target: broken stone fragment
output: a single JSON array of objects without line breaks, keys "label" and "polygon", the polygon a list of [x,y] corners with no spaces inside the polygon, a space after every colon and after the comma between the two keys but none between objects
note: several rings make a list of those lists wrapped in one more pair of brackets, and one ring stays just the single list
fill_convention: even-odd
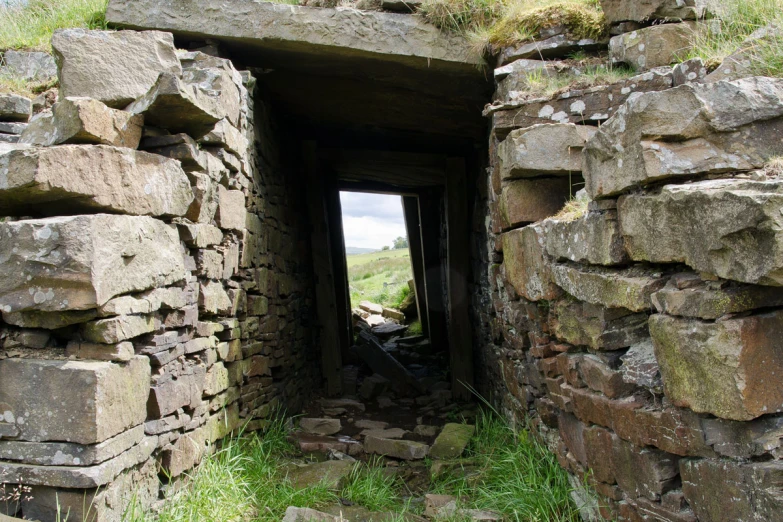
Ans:
[{"label": "broken stone fragment", "polygon": [[101,144],[136,149],[141,139],[143,124],[143,116],[109,108],[101,102],[88,98],[71,97],[62,99],[53,106],[51,114],[42,114],[35,117],[22,134],[19,142],[39,146],[49,146],[66,143],[78,144],[83,143]]},{"label": "broken stone fragment", "polygon": [[218,192],[217,183],[206,174],[190,173],[188,177],[193,181],[192,187],[194,198],[185,215],[186,218],[196,223],[211,223],[218,209]]},{"label": "broken stone fragment", "polygon": [[0,251],[8,254],[0,259],[0,306],[4,312],[35,310],[45,311],[88,310],[102,305],[115,296],[172,284],[185,278],[184,263],[176,229],[150,217],[103,215],[61,217],[0,223]]},{"label": "broken stone fragment", "polygon": [[422,391],[421,386],[411,372],[406,368],[383,348],[374,337],[366,332],[360,332],[359,337],[358,354],[360,358],[368,364],[372,370],[386,378],[391,382],[391,386],[400,394],[410,395]]},{"label": "broken stone fragment", "polygon": [[781,216],[780,209],[783,204],[783,181],[753,181],[736,179],[703,181],[685,185],[666,185],[659,194],[624,196],[618,202],[621,230],[625,238],[627,252],[633,260],[660,263],[684,263],[698,271],[741,282],[783,287],[783,233],[780,228]]},{"label": "broken stone fragment", "polygon": [[571,184],[569,178],[564,177],[523,179],[506,182],[503,187],[499,203],[499,207],[503,221],[503,228],[507,229],[542,220],[555,214],[562,209],[571,194]]},{"label": "broken stone fragment", "polygon": [[429,425],[417,425],[414,429],[414,434],[424,437],[434,437],[437,435],[441,428],[437,426]]},{"label": "broken stone fragment", "polygon": [[500,164],[500,175],[503,180],[550,175],[567,175],[582,172],[582,150],[588,140],[597,132],[596,128],[569,123],[557,124],[537,124],[531,127],[512,131],[505,140],[501,142],[498,148],[498,156]]},{"label": "broken stone fragment", "polygon": [[690,319],[676,318],[663,315],[652,315],[650,321],[650,330],[667,397],[677,406],[689,408],[698,413],[709,413],[725,419],[745,421],[764,415],[783,411],[783,389],[776,385],[783,370],[783,355],[778,348],[778,341],[783,331],[783,312],[777,311],[764,314],[730,319],[713,323]]},{"label": "broken stone fragment", "polygon": [[342,517],[337,516],[322,512],[309,508],[303,508],[291,506],[286,509],[285,515],[281,522],[341,522]]},{"label": "broken stone fragment", "polygon": [[779,155],[779,135],[783,126],[783,80],[757,77],[728,82],[718,82],[710,84],[688,84],[660,92],[651,92],[636,96],[623,105],[585,146],[585,177],[587,191],[593,199],[618,195],[635,187],[674,178],[685,180],[709,174],[723,174],[762,168],[770,159]]},{"label": "broken stone fragment", "polygon": [[20,440],[34,442],[59,441],[86,444],[97,444],[144,422],[147,413],[146,404],[150,388],[150,367],[148,358],[139,356],[124,364],[105,362],[69,361],[53,361],[30,359],[0,359],[0,394],[3,398],[6,422],[17,425]]},{"label": "broken stone fragment", "polygon": [[[549,36],[541,33],[541,38],[537,41],[522,44],[515,47],[507,47],[503,49],[498,60],[499,64],[505,64],[518,59],[558,59],[565,58],[577,52],[591,52],[606,49],[607,39],[600,39],[596,40],[589,38],[580,39],[566,33]],[[558,29],[565,29],[562,25]]]},{"label": "broken stone fragment", "polygon": [[383,314],[382,312],[383,317],[392,319],[398,321],[405,321],[405,315],[400,311],[391,308],[383,307]]},{"label": "broken stone fragment", "polygon": [[184,82],[178,75],[170,73],[163,73],[149,91],[124,109],[134,114],[144,114],[146,125],[151,125],[168,130],[173,133],[185,133],[197,139],[209,133],[217,122],[226,116],[219,106],[216,100],[195,86]]},{"label": "broken stone fragment", "polygon": [[367,453],[387,456],[403,460],[419,460],[423,459],[427,456],[430,449],[428,445],[421,443],[407,440],[385,439],[369,436],[364,440],[364,448]]},{"label": "broken stone fragment", "polygon": [[322,418],[301,418],[299,421],[299,426],[304,432],[323,436],[333,435],[340,432],[342,428],[340,419]]},{"label": "broken stone fragment", "polygon": [[55,30],[51,43],[58,65],[61,96],[89,97],[102,102],[111,107],[122,108],[143,95],[153,86],[161,73],[169,73],[179,76],[183,72],[177,58],[172,34],[155,31],[89,31],[80,29]]},{"label": "broken stone fragment", "polygon": [[460,457],[467,446],[475,431],[475,426],[465,424],[447,423],[438,436],[430,449],[429,455],[433,458],[438,459],[452,459]]},{"label": "broken stone fragment", "polygon": [[210,281],[200,284],[199,301],[199,310],[205,313],[213,315],[228,313],[232,305],[231,300],[220,282],[214,281]]},{"label": "broken stone fragment", "polygon": [[399,428],[388,428],[384,429],[366,429],[359,433],[362,437],[374,437],[384,439],[402,439],[406,435],[410,433],[409,431]]},{"label": "broken stone fragment", "polygon": [[340,408],[350,410],[361,413],[365,411],[366,407],[363,403],[354,399],[344,398],[339,399],[323,399],[320,401],[323,408],[327,409]]},{"label": "broken stone fragment", "polygon": [[184,224],[178,224],[179,235],[182,239],[189,247],[196,248],[205,248],[220,244],[223,238],[223,234],[220,229],[212,225],[206,224]]},{"label": "broken stone fragment", "polygon": [[177,162],[144,152],[108,146],[67,145],[58,147],[44,147],[13,151],[0,157],[0,206],[4,215],[70,213],[77,210],[120,212],[133,215],[180,216],[185,214],[194,196],[189,181]]},{"label": "broken stone fragment", "polygon": [[73,325],[87,322],[97,317],[97,310],[91,310],[63,311],[53,312],[31,311],[3,313],[2,315],[3,319],[6,323],[25,328],[40,328],[53,330]]},{"label": "broken stone fragment", "polygon": [[663,384],[660,373],[660,368],[656,358],[653,344],[651,339],[646,339],[630,347],[626,353],[621,356],[622,364],[620,371],[624,382],[647,389],[657,395],[663,394]]},{"label": "broken stone fragment", "polygon": [[555,282],[570,295],[585,302],[610,308],[623,308],[637,312],[647,311],[652,308],[651,295],[662,288],[667,281],[667,277],[659,271],[636,266],[625,269],[617,269],[597,267],[589,267],[573,264],[553,264],[551,268]]},{"label": "broken stone fragment", "polygon": [[201,139],[201,143],[208,145],[218,145],[241,157],[246,156],[249,143],[245,136],[225,119],[217,123],[214,128]]},{"label": "broken stone fragment", "polygon": [[609,43],[609,54],[612,64],[625,64],[639,71],[643,71],[671,64],[686,57],[693,44],[694,34],[698,29],[696,23],[687,22],[683,23],[655,25],[613,37]]},{"label": "broken stone fragment", "polygon": [[19,95],[13,94],[5,94],[0,94],[0,121],[23,122],[27,122],[31,116],[32,110],[32,103],[29,99]]}]

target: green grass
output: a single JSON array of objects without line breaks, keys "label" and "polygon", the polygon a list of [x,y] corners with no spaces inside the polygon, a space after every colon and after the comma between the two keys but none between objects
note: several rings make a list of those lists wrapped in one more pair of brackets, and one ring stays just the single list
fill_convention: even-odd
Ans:
[{"label": "green grass", "polygon": [[569,90],[584,89],[599,85],[607,85],[631,78],[639,73],[627,67],[602,64],[583,65],[575,61],[573,65],[583,70],[581,75],[564,74],[548,74],[538,71],[529,74],[525,80],[527,88],[525,94],[528,99],[543,97],[550,98]]},{"label": "green grass", "polygon": [[[728,56],[737,51],[752,33],[771,24],[776,24],[783,29],[783,0],[723,0],[719,2],[713,2],[716,18],[712,30],[699,32],[695,35],[694,48],[689,58],[701,57],[709,67],[716,67]],[[754,74],[778,77],[783,76],[783,34],[754,44],[747,48],[753,63]]]},{"label": "green grass", "polygon": [[340,496],[352,502],[360,505],[372,511],[401,510],[403,505],[400,495],[403,484],[397,476],[386,471],[395,469],[383,467],[382,459],[373,459],[366,465],[356,466],[353,470],[342,490]]},{"label": "green grass", "polygon": [[426,19],[440,28],[465,34],[473,43],[477,51],[483,51],[488,46],[499,47],[512,45],[536,39],[541,30],[561,25],[568,27],[572,34],[579,38],[597,38],[603,36],[607,30],[599,0],[425,0],[421,10]]},{"label": "green grass", "polygon": [[58,29],[82,27],[92,29],[106,29],[105,14],[108,0],[30,0],[18,6],[0,6],[0,50],[17,49],[50,51],[50,42],[53,32]]},{"label": "green grass", "polygon": [[577,507],[570,496],[571,489],[567,474],[559,465],[555,456],[525,431],[515,431],[494,413],[485,413],[476,420],[477,431],[467,450],[467,457],[478,463],[479,474],[456,473],[439,477],[431,484],[434,492],[468,498],[462,507],[491,510],[503,515],[505,520],[523,521],[574,522],[580,519]]},{"label": "green grass", "polygon": [[356,309],[361,301],[366,300],[389,307],[398,308],[400,304],[409,291],[407,283],[413,276],[408,248],[365,254],[347,256],[349,287],[352,307]]}]

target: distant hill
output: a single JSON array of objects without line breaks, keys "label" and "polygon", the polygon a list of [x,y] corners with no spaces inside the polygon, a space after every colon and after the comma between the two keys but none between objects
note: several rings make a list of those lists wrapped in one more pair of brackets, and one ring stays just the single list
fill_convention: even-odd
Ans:
[{"label": "distant hill", "polygon": [[354,247],[348,246],[350,247],[346,247],[346,254],[349,255],[353,255],[369,253],[375,252],[379,249],[366,248]]}]

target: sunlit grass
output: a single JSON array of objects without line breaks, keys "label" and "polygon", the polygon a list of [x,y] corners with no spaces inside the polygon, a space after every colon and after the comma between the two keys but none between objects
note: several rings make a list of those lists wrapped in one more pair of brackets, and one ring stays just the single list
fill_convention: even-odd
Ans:
[{"label": "sunlit grass", "polygon": [[[358,307],[360,302],[366,300],[389,307],[397,308],[410,290],[407,283],[413,277],[410,258],[408,249],[400,249],[356,256],[348,256],[348,276],[352,308]],[[357,264],[354,258],[363,258],[364,262]]]},{"label": "sunlit grass", "polygon": [[66,28],[77,28],[102,29],[106,28],[105,14],[108,0],[30,0],[25,2],[8,6],[0,5],[0,49],[19,49],[43,51],[50,51],[50,39],[55,30]]}]

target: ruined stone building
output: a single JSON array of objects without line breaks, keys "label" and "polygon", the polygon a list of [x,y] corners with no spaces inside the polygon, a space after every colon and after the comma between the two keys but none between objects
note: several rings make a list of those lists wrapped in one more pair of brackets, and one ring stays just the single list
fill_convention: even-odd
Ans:
[{"label": "ruined stone building", "polygon": [[[194,468],[212,445],[239,428],[259,430],[278,407],[295,414],[312,396],[342,394],[342,358],[352,341],[338,191],[371,190],[404,194],[422,319],[431,341],[448,348],[454,394],[466,398],[474,387],[512,420],[529,424],[579,484],[587,482],[599,497],[584,516],[624,521],[782,521],[783,502],[783,178],[770,162],[783,155],[783,80],[749,76],[739,57],[710,73],[697,60],[671,66],[681,33],[703,15],[699,1],[602,0],[612,33],[603,40],[577,40],[554,28],[534,42],[500,50],[490,63],[477,57],[463,38],[440,30],[413,14],[290,6],[250,0],[110,0],[107,19],[114,31],[62,30],[52,40],[60,83],[58,103],[40,105],[9,94],[0,97],[0,144],[0,483],[28,485],[34,493],[11,513],[44,522],[56,520],[58,503],[78,519],[89,508],[97,521],[119,521],[132,491],[147,506],[159,498],[161,469],[173,479]],[[566,74],[559,61],[571,53],[609,49],[609,59],[636,67],[638,75],[608,85],[561,90],[551,97],[526,96],[527,74]],[[575,215],[557,214],[577,192],[588,209]]]}]

